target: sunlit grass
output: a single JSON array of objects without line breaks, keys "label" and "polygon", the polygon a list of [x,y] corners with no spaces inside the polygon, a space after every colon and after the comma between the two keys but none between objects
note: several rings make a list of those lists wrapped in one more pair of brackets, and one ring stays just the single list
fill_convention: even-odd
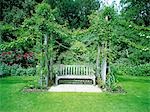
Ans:
[{"label": "sunlit grass", "polygon": [[119,85],[121,85],[127,92],[126,94],[122,94],[100,93],[56,93],[42,92],[26,93],[21,91],[22,89],[27,83],[31,78],[15,77],[8,77],[0,79],[0,112],[149,112],[150,110],[150,78],[148,77],[140,77],[122,76],[124,77],[119,77]]}]

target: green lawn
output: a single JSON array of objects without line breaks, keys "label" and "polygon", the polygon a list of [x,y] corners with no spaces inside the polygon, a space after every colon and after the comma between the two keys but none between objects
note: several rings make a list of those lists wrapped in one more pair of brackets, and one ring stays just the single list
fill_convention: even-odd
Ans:
[{"label": "green lawn", "polygon": [[128,92],[125,94],[121,94],[99,93],[51,93],[45,92],[29,93],[25,93],[20,90],[24,87],[25,83],[26,85],[27,79],[23,81],[24,77],[9,77],[0,79],[0,112],[150,112],[150,77],[133,77],[128,76],[124,77],[119,77],[120,83],[120,85]]}]

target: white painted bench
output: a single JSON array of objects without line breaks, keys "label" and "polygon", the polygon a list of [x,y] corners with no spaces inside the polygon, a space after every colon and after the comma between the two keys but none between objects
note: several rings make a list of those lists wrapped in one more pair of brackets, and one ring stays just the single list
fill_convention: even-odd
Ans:
[{"label": "white painted bench", "polygon": [[76,79],[83,80],[81,79],[86,80],[91,80],[93,81],[93,85],[95,85],[95,78],[97,77],[95,77],[93,68],[91,66],[81,65],[59,65],[59,67],[56,75],[56,79],[55,82],[57,86],[59,84],[59,80],[62,79]]}]

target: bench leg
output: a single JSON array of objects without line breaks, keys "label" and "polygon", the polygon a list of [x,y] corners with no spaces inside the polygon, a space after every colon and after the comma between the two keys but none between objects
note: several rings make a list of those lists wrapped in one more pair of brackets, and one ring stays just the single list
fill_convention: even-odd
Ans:
[{"label": "bench leg", "polygon": [[56,77],[55,82],[55,84],[58,85],[58,79]]},{"label": "bench leg", "polygon": [[93,79],[93,85],[96,85],[95,79]]}]

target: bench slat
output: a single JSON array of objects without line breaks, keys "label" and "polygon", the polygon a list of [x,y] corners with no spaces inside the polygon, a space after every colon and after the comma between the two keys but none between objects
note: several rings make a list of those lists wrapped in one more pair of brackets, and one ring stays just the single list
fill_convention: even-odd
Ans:
[{"label": "bench slat", "polygon": [[90,66],[76,65],[60,65],[59,71],[59,75],[93,75],[93,70]]}]

